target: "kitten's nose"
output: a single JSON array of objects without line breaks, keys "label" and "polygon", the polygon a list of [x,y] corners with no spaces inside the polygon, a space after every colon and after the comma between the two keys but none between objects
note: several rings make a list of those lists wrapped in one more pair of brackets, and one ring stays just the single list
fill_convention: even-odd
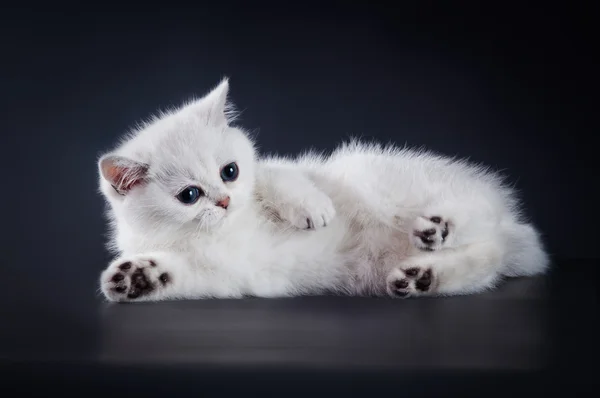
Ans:
[{"label": "kitten's nose", "polygon": [[228,196],[223,199],[217,202],[216,205],[225,209],[227,209],[230,201],[230,197]]}]

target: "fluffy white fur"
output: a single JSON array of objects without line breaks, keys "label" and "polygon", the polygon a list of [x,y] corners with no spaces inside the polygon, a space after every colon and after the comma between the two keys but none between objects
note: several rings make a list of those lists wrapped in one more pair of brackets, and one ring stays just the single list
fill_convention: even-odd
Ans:
[{"label": "fluffy white fur", "polygon": [[[522,219],[515,195],[498,175],[482,167],[431,153],[351,141],[329,155],[309,153],[294,159],[275,157],[257,159],[254,142],[243,130],[232,126],[227,98],[229,83],[226,79],[204,97],[151,120],[126,137],[117,148],[99,159],[100,189],[107,200],[112,233],[109,246],[118,256],[101,275],[101,290],[109,301],[145,301],[245,296],[278,297],[332,292],[354,295],[390,295],[394,297],[469,294],[492,288],[505,276],[525,276],[544,272],[549,263],[536,229]],[[186,186],[199,186],[206,194],[194,205],[181,204],[175,197]],[[223,183],[219,169],[233,161],[239,166],[239,177],[233,182]],[[215,204],[227,197],[231,198],[227,209]]]}]

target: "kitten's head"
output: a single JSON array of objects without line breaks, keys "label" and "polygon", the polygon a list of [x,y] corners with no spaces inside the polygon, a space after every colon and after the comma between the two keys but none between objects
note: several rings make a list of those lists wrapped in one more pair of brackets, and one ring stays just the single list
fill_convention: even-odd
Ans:
[{"label": "kitten's head", "polygon": [[162,114],[130,136],[115,150],[102,156],[99,161],[100,184],[102,192],[108,200],[117,216],[135,228],[148,231],[181,229],[211,231],[225,219],[242,210],[244,206],[252,200],[254,181],[255,149],[253,144],[244,132],[229,125],[228,117],[230,108],[227,103],[228,83],[226,79],[204,97],[167,114]]}]

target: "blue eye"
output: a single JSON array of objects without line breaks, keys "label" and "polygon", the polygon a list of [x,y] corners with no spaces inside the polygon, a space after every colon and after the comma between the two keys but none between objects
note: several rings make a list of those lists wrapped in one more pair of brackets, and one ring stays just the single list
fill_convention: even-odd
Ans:
[{"label": "blue eye", "polygon": [[185,204],[192,204],[196,202],[204,193],[199,187],[189,186],[184,189],[176,196],[179,201]]},{"label": "blue eye", "polygon": [[221,179],[225,182],[231,182],[236,180],[238,176],[239,172],[238,166],[235,162],[231,162],[233,163],[228,164],[221,169],[221,174],[220,172]]}]

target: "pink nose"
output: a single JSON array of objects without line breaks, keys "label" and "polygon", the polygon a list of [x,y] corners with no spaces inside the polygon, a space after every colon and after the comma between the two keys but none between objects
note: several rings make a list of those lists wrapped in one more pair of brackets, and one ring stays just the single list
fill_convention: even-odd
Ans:
[{"label": "pink nose", "polygon": [[223,199],[217,202],[216,205],[225,209],[227,209],[230,201],[230,197],[228,196]]}]

